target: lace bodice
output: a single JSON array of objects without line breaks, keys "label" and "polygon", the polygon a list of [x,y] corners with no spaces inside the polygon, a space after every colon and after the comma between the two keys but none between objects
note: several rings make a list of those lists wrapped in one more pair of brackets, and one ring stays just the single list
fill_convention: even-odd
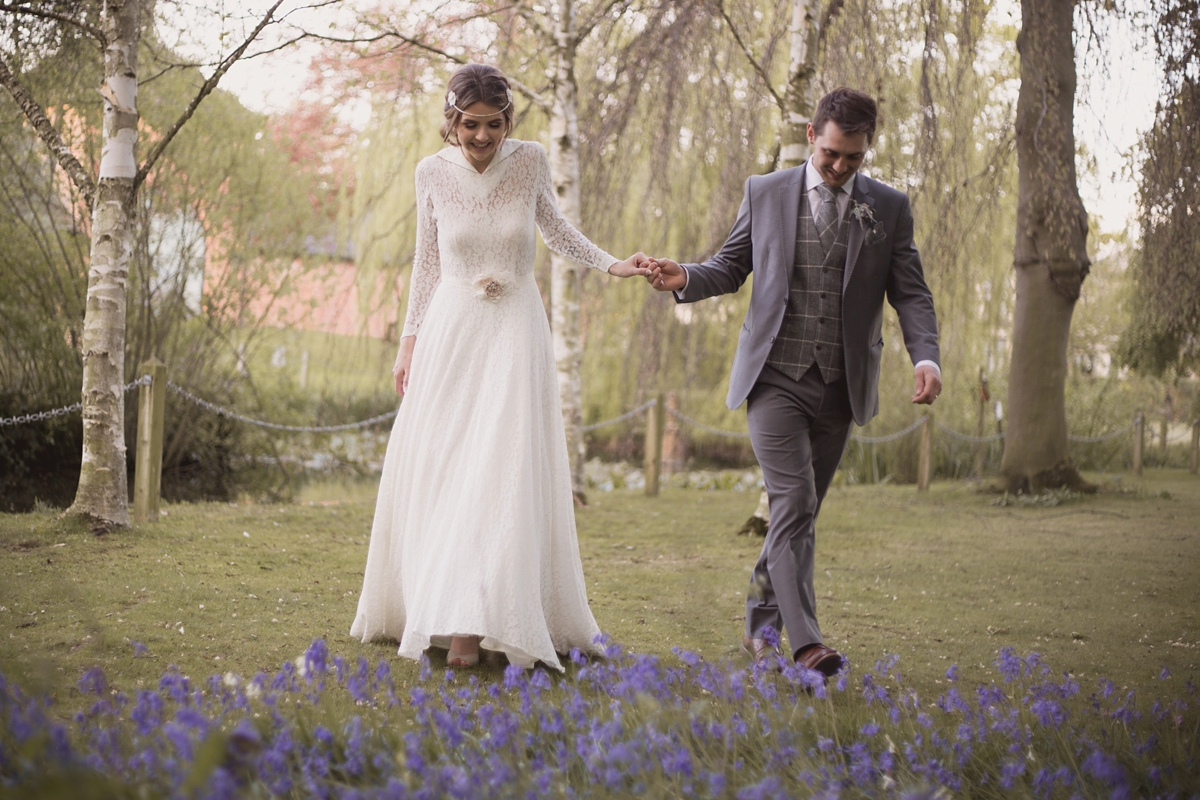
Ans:
[{"label": "lace bodice", "polygon": [[617,259],[593,244],[560,213],[556,202],[547,154],[541,144],[508,139],[482,174],[476,170],[457,147],[449,147],[422,160],[416,169],[417,229],[408,307],[402,336],[416,335],[442,275],[470,281],[489,275],[509,275],[519,278],[533,272],[536,251],[535,224],[550,250],[591,268],[606,271]]}]

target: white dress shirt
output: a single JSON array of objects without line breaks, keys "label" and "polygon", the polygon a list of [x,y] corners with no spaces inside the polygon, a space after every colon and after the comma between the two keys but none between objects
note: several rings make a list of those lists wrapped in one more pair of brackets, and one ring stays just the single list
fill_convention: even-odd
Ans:
[{"label": "white dress shirt", "polygon": [[[806,193],[808,197],[810,212],[815,218],[815,209],[822,204],[823,199],[818,188],[825,181],[809,159],[806,163]],[[844,218],[851,199],[857,177],[856,171],[842,187],[829,187],[834,193],[837,206],[839,224]]]}]

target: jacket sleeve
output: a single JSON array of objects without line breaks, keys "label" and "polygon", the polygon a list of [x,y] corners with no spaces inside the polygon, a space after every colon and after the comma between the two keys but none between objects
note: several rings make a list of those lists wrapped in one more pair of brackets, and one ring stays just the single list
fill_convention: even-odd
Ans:
[{"label": "jacket sleeve", "polygon": [[753,250],[751,233],[752,209],[751,191],[753,178],[748,178],[745,184],[743,200],[733,226],[724,244],[716,254],[702,263],[682,265],[687,273],[687,285],[675,293],[677,302],[692,302],[718,295],[736,292],[743,284],[752,271]]},{"label": "jacket sleeve", "polygon": [[937,321],[932,295],[925,281],[920,256],[913,240],[913,220],[909,198],[904,196],[894,235],[890,269],[886,286],[887,299],[897,313],[906,347],[914,364],[925,359],[940,365]]}]

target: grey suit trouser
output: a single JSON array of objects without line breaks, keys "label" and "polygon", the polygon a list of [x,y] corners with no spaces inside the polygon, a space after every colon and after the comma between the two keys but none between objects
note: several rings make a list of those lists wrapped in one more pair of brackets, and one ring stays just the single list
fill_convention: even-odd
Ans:
[{"label": "grey suit trouser", "polygon": [[793,656],[806,645],[823,641],[816,617],[814,585],[815,520],[849,438],[852,415],[845,378],[825,384],[815,364],[797,381],[767,365],[748,397],[748,425],[754,450],[762,470],[769,501],[770,521],[761,554],[752,574],[746,613],[746,635],[758,639],[768,625],[781,634],[785,629]]}]

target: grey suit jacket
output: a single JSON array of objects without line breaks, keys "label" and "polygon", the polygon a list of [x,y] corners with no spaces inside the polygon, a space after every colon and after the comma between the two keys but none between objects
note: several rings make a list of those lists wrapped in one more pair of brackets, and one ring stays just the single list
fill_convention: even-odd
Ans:
[{"label": "grey suit jacket", "polygon": [[[850,227],[842,296],[842,319],[846,377],[854,421],[862,426],[878,413],[878,379],[883,343],[881,329],[884,297],[897,311],[905,344],[913,363],[926,359],[940,364],[936,315],[913,237],[913,219],[906,194],[859,174],[845,220]],[[750,306],[740,333],[726,404],[735,409],[746,399],[758,378],[782,323],[792,279],[800,197],[805,190],[805,166],[748,178],[738,216],[722,250],[701,264],[683,264],[689,275],[686,288],[676,293],[676,302],[692,302],[738,290],[752,271],[755,275]],[[871,209],[856,214],[859,205]]]}]

